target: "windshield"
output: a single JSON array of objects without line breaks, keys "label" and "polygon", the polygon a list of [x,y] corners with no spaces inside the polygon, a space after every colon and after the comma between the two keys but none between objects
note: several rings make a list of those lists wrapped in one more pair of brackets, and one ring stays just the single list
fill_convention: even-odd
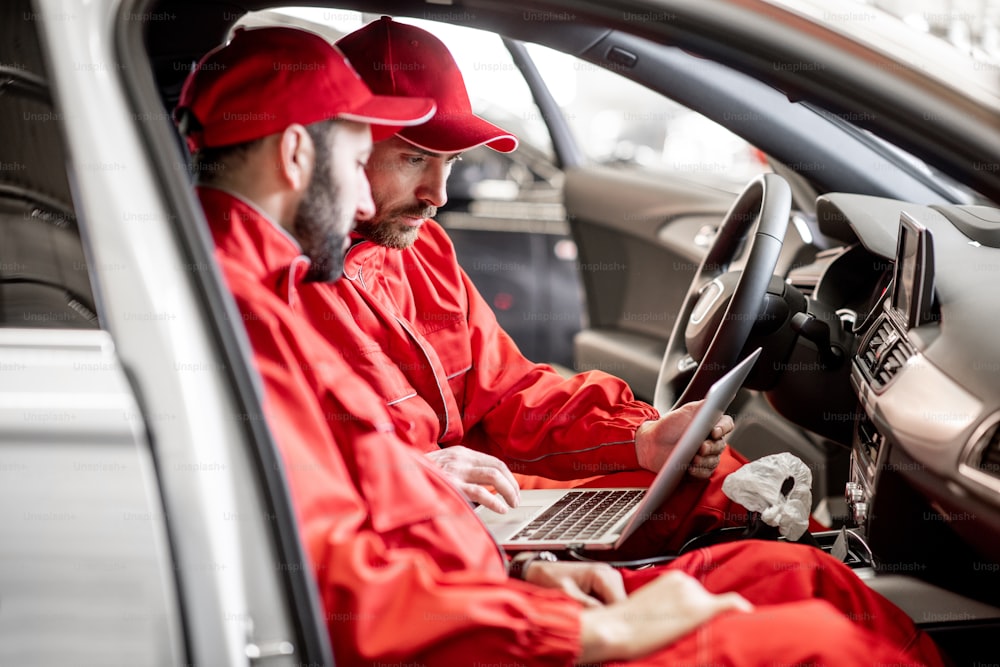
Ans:
[{"label": "windshield", "polygon": [[960,204],[977,204],[992,205],[991,201],[973,189],[954,179],[903,149],[868,130],[859,127],[842,117],[810,104],[806,104],[812,111],[823,116],[830,122],[838,125],[847,132],[852,134],[884,156],[899,168],[905,170],[950,202]]},{"label": "windshield", "polygon": [[867,2],[852,0],[765,0],[770,4],[781,7],[889,57],[984,105],[1000,111],[1000,2],[996,0],[953,0],[943,3],[939,0],[874,0]]}]

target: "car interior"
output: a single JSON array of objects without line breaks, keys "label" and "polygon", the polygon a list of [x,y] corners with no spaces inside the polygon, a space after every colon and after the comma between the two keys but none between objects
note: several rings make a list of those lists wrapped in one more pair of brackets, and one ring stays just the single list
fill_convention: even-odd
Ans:
[{"label": "car interior", "polygon": [[[928,629],[954,664],[987,664],[995,655],[995,634],[1000,624],[1000,345],[993,334],[994,300],[989,291],[1000,265],[1000,190],[994,169],[972,169],[968,136],[925,136],[916,125],[922,110],[887,109],[885,98],[871,97],[872,110],[861,109],[846,66],[811,72],[773,66],[807,52],[805,46],[778,42],[748,14],[745,22],[688,14],[667,21],[631,22],[595,4],[573,11],[555,2],[538,10],[527,3],[340,0],[313,8],[435,22],[499,35],[543,120],[551,151],[526,144],[509,158],[488,155],[457,172],[441,217],[466,268],[529,357],[569,372],[598,368],[619,376],[661,411],[702,396],[712,382],[758,346],[765,352],[732,409],[737,425],[730,444],[751,459],[789,450],[813,472],[813,509],[832,529],[818,537],[826,550],[843,550],[858,574]],[[93,251],[94,240],[77,208],[88,157],[69,153],[63,124],[73,108],[54,98],[40,40],[15,33],[0,42],[0,127],[14,128],[0,145],[0,329],[13,335],[19,330],[89,331],[90,345],[33,333],[0,344],[0,369],[17,371],[41,392],[59,367],[94,365],[79,383],[107,381],[108,395],[135,392],[139,427],[117,437],[156,442],[170,420],[157,418],[153,396],[114,357],[101,292],[124,271]],[[281,574],[299,625],[289,633],[308,655],[332,665],[321,613],[303,559],[274,444],[263,421],[246,343],[219,274],[212,268],[211,245],[192,194],[185,145],[169,119],[185,78],[202,54],[223,42],[234,26],[286,21],[338,38],[337,29],[274,11],[286,4],[265,0],[127,2],[144,20],[121,23],[118,48],[135,121],[173,211],[176,237],[191,261],[191,276],[221,351],[220,376],[235,389],[239,428],[256,446],[244,465],[270,517],[258,530],[287,568]],[[766,155],[767,169],[738,194],[692,171],[667,174],[635,164],[594,163],[525,45],[538,44],[628,79],[718,123]],[[520,199],[482,197],[474,185],[480,180],[518,180]],[[25,362],[18,355],[30,342],[77,355]],[[19,1],[5,7],[0,32],[32,5]],[[125,167],[103,162],[88,167],[106,172]],[[168,529],[150,538],[172,543]],[[149,512],[135,493],[135,512]],[[262,653],[282,649],[257,641]]]}]

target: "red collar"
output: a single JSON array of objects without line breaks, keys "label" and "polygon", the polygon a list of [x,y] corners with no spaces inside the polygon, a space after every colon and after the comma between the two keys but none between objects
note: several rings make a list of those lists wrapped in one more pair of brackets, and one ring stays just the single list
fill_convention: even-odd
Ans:
[{"label": "red collar", "polygon": [[355,231],[350,234],[351,245],[345,257],[344,268],[344,277],[350,280],[357,280],[363,268],[367,269],[366,275],[373,276],[380,273],[384,264],[386,255],[389,249],[368,240]]},{"label": "red collar", "polygon": [[210,227],[220,261],[225,262],[231,271],[238,271],[246,277],[266,285],[280,297],[291,305],[310,265],[310,260],[302,252],[296,240],[252,203],[233,193],[209,186],[198,186],[196,190]]}]

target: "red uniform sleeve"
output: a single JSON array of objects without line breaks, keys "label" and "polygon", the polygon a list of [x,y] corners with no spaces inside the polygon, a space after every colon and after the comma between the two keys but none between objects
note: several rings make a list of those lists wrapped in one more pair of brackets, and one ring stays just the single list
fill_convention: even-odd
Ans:
[{"label": "red uniform sleeve", "polygon": [[635,399],[628,385],[620,379],[599,371],[590,371],[565,379],[549,366],[530,362],[521,353],[514,342],[498,323],[493,312],[463,270],[461,277],[468,300],[468,324],[471,335],[473,367],[468,374],[464,399],[464,418],[468,445],[503,459],[513,471],[566,480],[638,469],[634,441],[636,428],[645,421],[658,418],[658,412],[651,406]]},{"label": "red uniform sleeve", "polygon": [[264,385],[266,414],[281,451],[301,532],[317,578],[337,661],[352,665],[405,661],[431,665],[469,664],[473,656],[512,664],[569,665],[579,649],[579,604],[562,594],[506,578],[502,559],[482,525],[456,491],[431,470],[422,458],[397,440],[384,423],[363,419],[344,399],[353,397],[348,368],[316,360],[314,340],[307,359],[290,331],[256,316],[244,315]]}]

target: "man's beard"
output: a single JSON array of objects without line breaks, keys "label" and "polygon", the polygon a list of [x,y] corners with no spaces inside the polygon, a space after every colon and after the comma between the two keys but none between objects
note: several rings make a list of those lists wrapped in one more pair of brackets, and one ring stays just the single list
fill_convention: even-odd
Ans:
[{"label": "man's beard", "polygon": [[402,222],[400,218],[431,218],[438,212],[435,206],[402,206],[389,210],[381,210],[376,201],[376,207],[378,219],[371,221],[358,221],[356,229],[363,237],[381,246],[401,250],[412,246],[418,238],[420,227],[413,227]]},{"label": "man's beard", "polygon": [[350,228],[349,219],[346,215],[340,202],[340,188],[331,175],[331,159],[328,151],[317,151],[316,164],[310,183],[296,213],[294,221],[294,235],[302,246],[304,253],[312,262],[304,278],[305,282],[333,282],[342,276],[344,265],[344,241],[347,234],[343,231]]}]

